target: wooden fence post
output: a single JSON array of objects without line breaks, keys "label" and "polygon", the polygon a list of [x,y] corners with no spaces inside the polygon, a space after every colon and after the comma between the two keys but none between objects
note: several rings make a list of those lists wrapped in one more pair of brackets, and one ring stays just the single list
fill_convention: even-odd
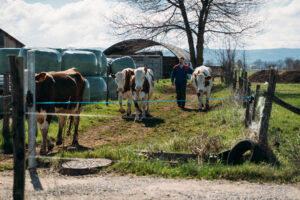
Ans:
[{"label": "wooden fence post", "polygon": [[[245,127],[248,128],[251,121],[250,114],[250,103],[248,98],[247,98],[245,104],[246,104],[245,117]],[[251,84],[252,83],[248,82],[247,87],[247,97],[249,97],[251,94]]]},{"label": "wooden fence post", "polygon": [[260,130],[259,131],[259,142],[262,146],[267,147],[268,145],[268,135],[267,135],[269,124],[269,120],[271,115],[272,105],[272,98],[273,98],[276,86],[277,73],[278,72],[273,69],[270,70],[270,75],[268,83],[268,88],[266,97],[265,104],[263,111],[263,113]]},{"label": "wooden fence post", "polygon": [[244,81],[243,88],[244,86],[243,90],[243,94],[244,96],[247,95],[248,86],[248,82],[247,73],[245,70],[243,80]]},{"label": "wooden fence post", "polygon": [[255,120],[256,108],[259,95],[260,87],[260,85],[256,85],[256,90],[254,98],[253,106],[252,113],[252,121],[254,121]]},{"label": "wooden fence post", "polygon": [[242,80],[242,76],[239,76],[238,80],[239,84],[239,93],[241,96],[242,93],[243,88],[242,90],[243,87],[242,84],[243,83]]},{"label": "wooden fence post", "polygon": [[12,138],[10,132],[10,124],[9,120],[10,116],[10,106],[11,106],[10,102],[11,100],[9,86],[10,85],[9,74],[4,74],[4,84],[3,88],[4,104],[3,113],[4,111],[3,118],[3,129],[4,148],[4,152],[5,154],[9,154],[13,153],[12,142]]},{"label": "wooden fence post", "polygon": [[233,83],[233,87],[234,91],[236,91],[237,77],[237,72],[235,69],[234,74]]},{"label": "wooden fence post", "polygon": [[14,161],[14,172],[13,193],[13,199],[24,199],[25,177],[25,117],[24,94],[24,78],[23,61],[23,57],[9,56],[10,70],[11,77],[12,83],[12,116],[13,120],[12,127],[13,139]]}]

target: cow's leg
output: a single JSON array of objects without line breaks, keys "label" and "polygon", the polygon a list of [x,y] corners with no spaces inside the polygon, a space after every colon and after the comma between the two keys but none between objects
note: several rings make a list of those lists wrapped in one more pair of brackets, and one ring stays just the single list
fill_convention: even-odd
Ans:
[{"label": "cow's leg", "polygon": [[201,93],[197,93],[199,104],[199,110],[203,109],[202,108],[202,94]]},{"label": "cow's leg", "polygon": [[136,113],[135,117],[135,121],[138,121],[139,119],[139,115],[140,111],[139,113],[140,109],[137,101],[134,101],[135,109]]},{"label": "cow's leg", "polygon": [[78,129],[80,117],[78,116],[80,115],[74,117],[74,133],[73,137],[72,146],[77,146],[79,145],[78,140]]},{"label": "cow's leg", "polygon": [[39,123],[41,134],[42,132],[42,139],[43,137],[42,145],[40,150],[40,154],[42,155],[46,155],[47,153],[46,148],[48,147],[49,152],[50,151],[52,150],[54,145],[53,145],[51,141],[48,137],[48,131],[50,123],[50,121],[46,120],[45,120],[41,123]]},{"label": "cow's leg", "polygon": [[66,118],[66,116],[58,116],[59,124],[59,128],[58,132],[57,137],[56,145],[61,145],[62,143],[62,134],[63,128],[65,124]]},{"label": "cow's leg", "polygon": [[130,116],[131,114],[131,106],[132,98],[130,97],[128,98],[127,107],[127,116]]},{"label": "cow's leg", "polygon": [[71,131],[74,118],[73,120],[73,116],[70,116],[69,119],[69,125],[68,129],[67,134],[69,137],[71,135]]},{"label": "cow's leg", "polygon": [[209,106],[210,92],[211,92],[209,88],[206,95],[206,110],[209,110]]},{"label": "cow's leg", "polygon": [[147,105],[146,116],[150,116],[149,106],[149,102],[147,102]]},{"label": "cow's leg", "polygon": [[119,92],[118,95],[118,99],[120,107],[119,111],[122,113],[126,112],[125,111],[125,110],[122,105],[122,102],[123,96],[121,92]]},{"label": "cow's leg", "polygon": [[149,104],[149,102],[150,98],[148,95],[147,102],[145,103],[146,105],[146,116],[150,116],[149,107],[150,102]]},{"label": "cow's leg", "polygon": [[142,104],[142,119],[145,119],[146,118],[146,114],[147,104],[148,103],[144,102]]}]

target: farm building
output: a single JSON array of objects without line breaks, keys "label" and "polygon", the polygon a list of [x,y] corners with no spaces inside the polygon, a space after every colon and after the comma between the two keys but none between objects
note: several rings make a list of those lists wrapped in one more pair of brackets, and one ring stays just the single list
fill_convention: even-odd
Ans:
[{"label": "farm building", "polygon": [[6,32],[0,28],[0,48],[21,48],[25,46],[25,45],[16,39]]},{"label": "farm building", "polygon": [[[189,53],[185,51],[185,50],[169,44],[160,43],[155,41],[143,39],[131,39],[133,40],[128,40],[117,43],[106,49],[103,53],[109,58],[117,58],[123,56],[128,56],[132,57],[135,62],[137,67],[145,66],[153,70],[155,79],[168,78],[170,77],[171,71],[173,66],[178,63],[178,59],[181,57],[184,57],[187,64],[189,64],[190,58]],[[163,56],[162,52],[138,52],[142,50],[154,46],[161,46],[167,49],[175,55],[175,57],[167,56]]]}]

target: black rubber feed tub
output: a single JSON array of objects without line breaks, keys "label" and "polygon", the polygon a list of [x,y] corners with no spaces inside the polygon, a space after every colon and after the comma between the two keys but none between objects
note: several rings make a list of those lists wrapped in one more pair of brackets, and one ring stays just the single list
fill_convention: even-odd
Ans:
[{"label": "black rubber feed tub", "polygon": [[[264,160],[265,157],[263,152],[259,145],[253,141],[249,140],[244,140],[235,145],[231,151],[230,152],[227,159],[227,164],[232,165],[241,164],[248,160],[249,162],[253,162],[258,163]],[[250,151],[247,158],[244,154],[248,151]]]}]

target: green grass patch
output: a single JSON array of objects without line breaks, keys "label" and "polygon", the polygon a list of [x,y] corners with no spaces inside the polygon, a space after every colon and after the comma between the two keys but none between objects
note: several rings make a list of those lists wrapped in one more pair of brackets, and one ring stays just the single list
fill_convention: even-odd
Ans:
[{"label": "green grass patch", "polygon": [[[142,157],[138,154],[141,150],[190,153],[195,152],[195,147],[204,148],[203,139],[204,134],[207,138],[218,138],[219,151],[228,150],[240,141],[248,138],[250,130],[244,128],[244,109],[240,101],[232,100],[216,100],[210,102],[211,110],[207,112],[197,112],[198,102],[190,101],[185,104],[191,110],[183,111],[177,107],[176,102],[161,103],[150,103],[151,118],[138,123],[120,118],[119,105],[111,103],[107,106],[103,104],[93,104],[84,106],[82,113],[90,115],[107,115],[113,117],[81,117],[79,128],[79,142],[82,146],[81,138],[86,137],[89,130],[106,127],[103,131],[98,131],[93,138],[105,141],[103,145],[84,151],[60,151],[55,155],[61,157],[86,158],[97,158],[104,157],[116,161],[106,170],[122,173],[131,173],[139,175],[151,175],[167,177],[239,180],[277,182],[283,183],[292,182],[299,182],[300,178],[299,163],[300,145],[300,117],[273,103],[268,135],[270,146],[282,164],[278,169],[270,165],[246,163],[239,166],[226,166],[219,163],[215,165],[204,164],[199,165],[193,159],[186,163],[178,162],[174,163]],[[276,91],[276,96],[296,107],[300,107],[300,84],[277,84]],[[171,81],[166,79],[155,83],[156,85],[154,96],[151,100],[176,100],[175,89],[171,87]],[[217,79],[214,83],[218,86],[212,92],[211,99],[234,97],[232,90],[227,88]],[[55,140],[58,129],[57,118],[50,125],[49,135]],[[41,144],[41,134],[39,132],[36,143]],[[195,100],[197,95],[188,95],[189,100]],[[276,142],[281,143],[278,149],[272,145]],[[1,134],[0,136],[0,145],[4,144]],[[267,86],[262,84],[262,90],[266,90]],[[256,86],[252,83],[252,94]],[[211,147],[206,153],[213,153]],[[191,94],[190,88],[187,94]]]}]

